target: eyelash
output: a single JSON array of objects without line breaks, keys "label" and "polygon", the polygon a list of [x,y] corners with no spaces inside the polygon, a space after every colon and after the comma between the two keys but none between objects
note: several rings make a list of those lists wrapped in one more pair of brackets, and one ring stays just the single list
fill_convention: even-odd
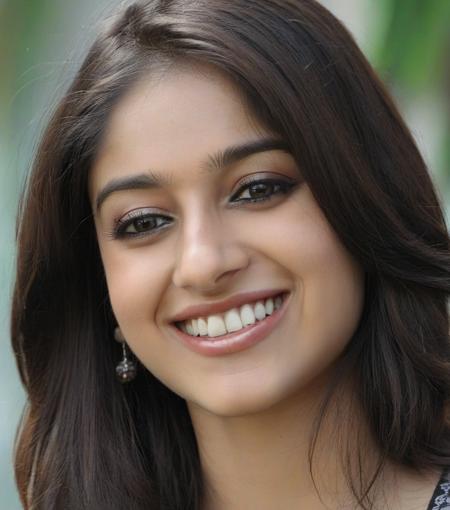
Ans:
[{"label": "eyelash", "polygon": [[[126,232],[127,228],[138,220],[147,221],[153,220],[157,223],[159,219],[171,220],[172,218],[163,215],[151,214],[142,209],[133,211],[126,215],[125,219],[120,219],[115,222],[115,225],[110,235],[113,239],[132,238],[136,238],[151,235],[155,235],[169,222],[164,222],[160,225],[147,231],[139,232]],[[278,189],[267,196],[262,197],[241,199],[235,201],[235,203],[258,203],[270,201],[274,197],[281,194],[287,195],[297,183],[276,179],[260,179],[258,180],[251,180],[244,182],[237,192],[233,195],[232,199],[242,194],[246,190],[256,185],[268,185]]]}]

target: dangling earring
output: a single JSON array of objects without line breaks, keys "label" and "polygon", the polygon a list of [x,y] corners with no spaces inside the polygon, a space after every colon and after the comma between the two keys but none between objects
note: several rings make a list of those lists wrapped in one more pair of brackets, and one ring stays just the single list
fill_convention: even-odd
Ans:
[{"label": "dangling earring", "polygon": [[136,377],[137,369],[137,364],[133,361],[128,359],[127,355],[126,342],[121,331],[119,327],[116,327],[114,331],[114,339],[122,344],[123,357],[116,367],[116,375],[118,379],[121,383],[125,383],[131,381]]}]

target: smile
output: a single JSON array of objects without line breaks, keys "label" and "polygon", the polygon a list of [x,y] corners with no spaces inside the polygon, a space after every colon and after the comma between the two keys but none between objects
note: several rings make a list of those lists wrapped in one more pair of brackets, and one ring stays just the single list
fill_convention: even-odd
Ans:
[{"label": "smile", "polygon": [[238,308],[233,308],[221,314],[216,314],[205,317],[201,317],[176,323],[176,326],[184,332],[192,336],[205,336],[213,338],[242,330],[247,326],[252,325],[259,321],[263,320],[281,307],[283,299],[283,294],[251,303],[244,304]]},{"label": "smile", "polygon": [[[271,299],[245,304],[238,308],[234,308],[219,315],[214,315],[204,318],[192,319],[172,324],[172,329],[179,340],[192,351],[207,356],[219,356],[238,352],[248,348],[265,339],[274,329],[283,317],[288,307],[291,293],[286,292]],[[232,323],[236,329],[239,325],[237,319],[240,319],[240,327],[231,332],[224,330],[220,321],[227,326],[226,318],[230,322],[230,313]],[[244,323],[240,317],[243,310]],[[246,321],[251,323],[245,324]],[[213,335],[208,334],[210,331]]]}]

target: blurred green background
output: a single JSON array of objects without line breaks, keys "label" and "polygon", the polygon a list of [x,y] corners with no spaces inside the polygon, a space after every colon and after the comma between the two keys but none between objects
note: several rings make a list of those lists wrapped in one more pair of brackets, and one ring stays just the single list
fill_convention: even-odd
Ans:
[{"label": "blurred green background", "polygon": [[[2,510],[20,510],[12,470],[12,448],[15,431],[25,399],[18,377],[9,339],[10,300],[14,270],[14,236],[16,211],[21,189],[41,132],[53,106],[68,85],[94,36],[101,20],[120,2],[116,0],[0,0],[0,200],[2,216],[0,223],[0,426],[0,506]],[[321,0],[323,4],[344,22],[391,90],[426,160],[449,216],[450,198],[450,43],[450,0]]]}]

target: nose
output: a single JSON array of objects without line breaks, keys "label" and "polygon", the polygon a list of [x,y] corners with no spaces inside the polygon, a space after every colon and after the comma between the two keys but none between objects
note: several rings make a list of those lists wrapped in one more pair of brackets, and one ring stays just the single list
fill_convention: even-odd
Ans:
[{"label": "nose", "polygon": [[176,265],[172,279],[175,286],[183,288],[188,288],[199,293],[218,293],[236,273],[248,266],[249,261],[248,255],[236,229],[231,233],[231,228],[227,228],[217,215],[205,211],[204,213],[185,221],[180,236],[176,257]]}]

